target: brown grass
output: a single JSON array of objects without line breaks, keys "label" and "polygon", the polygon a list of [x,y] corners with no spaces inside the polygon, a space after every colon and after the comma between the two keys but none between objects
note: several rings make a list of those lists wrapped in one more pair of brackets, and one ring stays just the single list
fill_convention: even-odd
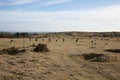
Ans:
[{"label": "brown grass", "polygon": [[[13,39],[14,41],[13,43],[9,43],[10,39],[6,38],[0,39],[0,48],[1,50],[9,48],[13,46],[22,48],[22,47],[26,49],[27,51],[23,54],[12,55],[2,54],[0,56],[0,80],[119,80],[120,78],[120,54],[116,54],[112,52],[107,52],[103,50],[110,49],[119,49],[120,47],[120,43],[116,41],[117,42],[113,41],[116,39],[114,38],[112,38],[108,41],[102,40],[101,38],[97,38],[95,48],[89,48],[92,46],[91,41],[93,39],[81,37],[83,39],[79,38],[80,40],[76,43],[74,38],[74,40],[70,37],[64,37],[65,41],[63,43],[63,38],[51,38],[51,42],[48,41],[48,38],[44,38],[44,41],[41,40],[43,39],[38,39],[38,41],[35,41],[33,38],[30,42],[28,38],[25,39],[25,43],[24,43],[22,38],[18,39]],[[46,44],[50,52],[43,52],[40,54],[32,51],[35,47],[36,46],[31,46],[32,44],[36,45],[40,44],[38,43]],[[97,54],[98,55],[102,54],[102,56],[100,57],[93,57],[88,60],[87,61],[83,55],[85,52],[87,55],[91,55],[91,53]],[[99,61],[99,62],[92,60],[97,58],[100,59],[109,59],[105,61]],[[104,44],[107,42],[107,45]],[[55,40],[57,39],[57,43]]]}]

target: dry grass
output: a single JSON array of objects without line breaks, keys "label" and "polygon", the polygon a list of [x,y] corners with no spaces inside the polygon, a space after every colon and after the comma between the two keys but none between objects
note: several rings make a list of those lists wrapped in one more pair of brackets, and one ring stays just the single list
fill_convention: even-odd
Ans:
[{"label": "dry grass", "polygon": [[[56,38],[51,38],[51,41],[49,42],[48,38],[44,38],[44,41],[41,40],[43,39],[38,39],[38,41],[35,41],[35,39],[33,39],[30,41],[26,38],[24,44],[24,39],[12,39],[14,40],[13,43],[9,43],[10,41],[10,39],[0,39],[0,48],[1,50],[15,46],[15,47],[24,48],[28,51],[23,54],[11,55],[1,54],[0,57],[0,80],[119,80],[120,78],[120,54],[109,52],[104,51],[107,49],[119,49],[120,47],[120,43],[117,41],[113,41],[117,39],[113,38],[108,41],[102,40],[101,38],[97,38],[96,41],[96,45],[95,43],[94,48],[91,48],[92,45],[90,41],[94,39],[86,38],[79,38],[78,42],[75,41],[75,39],[66,37],[64,42],[63,42],[62,38],[58,39]],[[107,60],[105,61],[101,61],[97,62],[84,59],[85,57],[80,55],[84,54],[85,53],[90,54],[92,53],[100,55],[101,53],[103,56],[99,58],[101,59],[106,58],[107,55]],[[41,54],[32,51],[35,47],[35,45],[40,44],[38,43],[46,44],[50,52],[41,52]],[[97,57],[95,57],[91,59],[95,59]],[[56,39],[57,39],[57,43],[56,40]],[[107,46],[106,44],[107,42]]]}]

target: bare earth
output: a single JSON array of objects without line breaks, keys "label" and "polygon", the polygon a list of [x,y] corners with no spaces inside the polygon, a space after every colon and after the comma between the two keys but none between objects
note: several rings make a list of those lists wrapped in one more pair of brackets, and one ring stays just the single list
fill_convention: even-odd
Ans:
[{"label": "bare earth", "polygon": [[[51,37],[51,42],[48,41],[48,38],[45,38],[45,41],[41,41],[43,40],[39,38],[37,42],[33,38],[31,42],[27,37],[24,42],[24,40],[23,38],[13,39],[13,41],[11,44],[10,41],[12,39],[5,38],[1,38],[0,41],[0,48],[1,50],[7,48],[13,47],[18,47],[20,48],[24,46],[26,48],[27,52],[14,55],[0,54],[0,80],[120,80],[120,53],[108,52],[104,50],[109,49],[120,49],[120,41],[119,41],[115,38],[109,38],[109,40],[104,40],[101,38],[97,38],[95,39],[96,45],[92,46],[91,40],[93,40],[93,38],[84,38],[84,37],[79,39],[78,42],[75,42],[75,39],[66,37],[64,42],[63,43],[62,38],[56,40],[59,40],[56,42],[55,40],[57,39],[53,38],[53,40]],[[104,54],[106,59],[105,60],[107,61],[93,61],[85,59],[83,55],[81,54],[92,54],[90,53],[99,54]],[[50,51],[48,52],[33,52],[33,48],[35,48],[30,46],[33,44],[33,43],[37,45],[38,43],[42,43],[47,44],[47,46]]]}]

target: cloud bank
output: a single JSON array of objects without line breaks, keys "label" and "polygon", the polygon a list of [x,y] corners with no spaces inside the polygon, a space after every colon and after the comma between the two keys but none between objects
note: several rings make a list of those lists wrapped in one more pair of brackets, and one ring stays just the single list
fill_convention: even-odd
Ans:
[{"label": "cloud bank", "polygon": [[0,11],[0,29],[3,31],[120,31],[120,5],[112,5],[114,6],[103,7],[90,10],[71,11],[58,11],[54,12],[46,11]]}]

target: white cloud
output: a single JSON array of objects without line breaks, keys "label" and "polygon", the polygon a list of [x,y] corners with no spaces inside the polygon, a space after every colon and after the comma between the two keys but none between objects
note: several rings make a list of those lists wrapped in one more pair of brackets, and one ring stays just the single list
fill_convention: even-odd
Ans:
[{"label": "white cloud", "polygon": [[13,3],[12,4],[12,5],[16,5],[29,3],[35,2],[37,0],[17,0]]},{"label": "white cloud", "polygon": [[31,3],[36,2],[40,3],[39,4],[39,6],[47,6],[51,5],[60,4],[72,1],[74,0],[47,0],[49,1],[41,0],[7,0],[5,1],[0,1],[0,6],[9,6],[18,5]]},{"label": "white cloud", "polygon": [[54,0],[52,1],[47,2],[41,5],[43,6],[47,6],[51,5],[60,4],[72,1],[74,0]]},{"label": "white cloud", "polygon": [[13,0],[9,1],[11,0],[5,0],[7,1],[2,2],[4,1],[0,1],[0,6],[5,6],[18,5],[30,3],[37,1],[38,0]]},{"label": "white cloud", "polygon": [[90,10],[72,11],[59,11],[55,12],[43,11],[45,12],[39,11],[0,11],[0,21],[1,27],[0,25],[1,30],[16,31],[16,30],[19,31],[120,31],[120,5],[114,5],[112,6],[111,6],[99,8],[94,9]]}]

